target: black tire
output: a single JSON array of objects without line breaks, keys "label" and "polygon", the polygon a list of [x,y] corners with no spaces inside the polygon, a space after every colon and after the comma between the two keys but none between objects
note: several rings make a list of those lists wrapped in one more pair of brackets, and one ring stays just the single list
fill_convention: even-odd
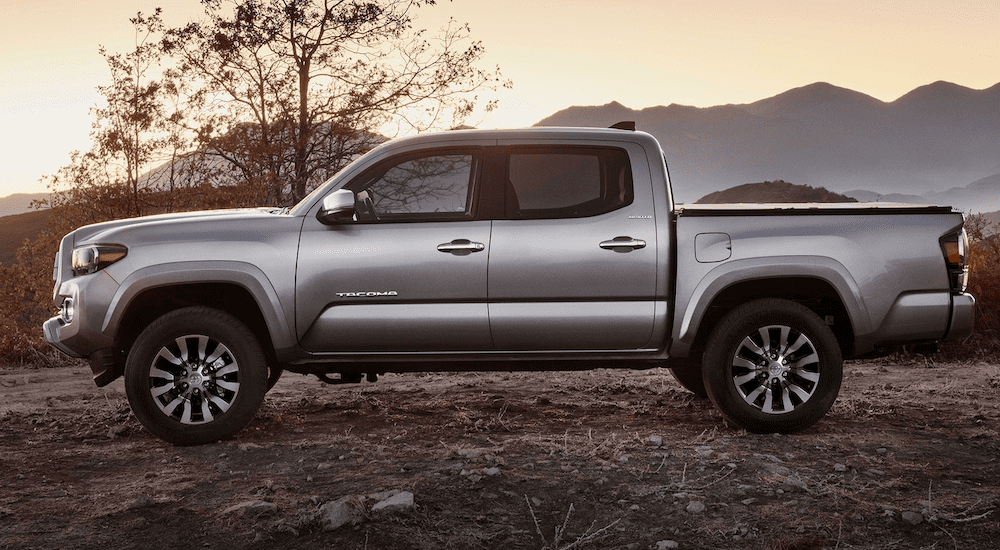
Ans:
[{"label": "black tire", "polygon": [[782,299],[761,299],[744,304],[725,315],[710,335],[703,359],[703,380],[710,399],[727,420],[749,431],[757,433],[787,433],[804,429],[822,418],[830,409],[838,396],[842,379],[842,354],[834,333],[817,314],[800,304]]},{"label": "black tire", "polygon": [[150,324],[139,336],[128,355],[125,371],[126,393],[134,414],[150,433],[172,444],[191,445],[208,443],[232,436],[250,422],[263,401],[268,382],[268,370],[261,347],[254,335],[243,323],[228,313],[205,307],[190,307],[167,313]]},{"label": "black tire", "polygon": [[671,364],[669,369],[672,376],[680,385],[700,398],[705,398],[708,394],[704,383],[701,364],[697,362],[690,362],[678,360],[677,364]]}]

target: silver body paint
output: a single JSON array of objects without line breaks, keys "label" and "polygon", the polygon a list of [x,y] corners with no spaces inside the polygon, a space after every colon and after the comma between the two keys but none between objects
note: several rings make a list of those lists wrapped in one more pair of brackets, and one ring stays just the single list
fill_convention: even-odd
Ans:
[{"label": "silver body paint", "polygon": [[[799,289],[792,299],[807,301],[808,289],[819,288],[839,302],[828,319],[841,328],[846,357],[866,354],[888,344],[960,338],[972,332],[973,297],[951,289],[939,238],[962,227],[962,214],[939,207],[878,207],[871,205],[719,207],[674,206],[662,150],[649,134],[620,130],[534,128],[525,130],[457,131],[397,140],[383,145],[344,169],[291,210],[239,210],[156,216],[83,227],[64,237],[55,265],[55,306],[73,305],[72,319],[55,317],[44,324],[47,342],[69,355],[89,358],[99,385],[120,377],[125,354],[141,322],[176,305],[207,300],[249,316],[272,360],[287,370],[303,373],[483,369],[586,368],[594,366],[649,367],[692,355],[719,307],[732,307],[745,288],[781,297],[781,287]],[[381,162],[420,151],[470,147],[487,160],[476,183],[477,215],[462,220],[323,224],[316,217],[324,198]],[[509,219],[486,202],[497,195],[493,160],[509,149],[555,146],[609,148],[627,151],[635,194],[626,206],[598,215],[552,219]],[[73,249],[95,243],[127,246],[126,257],[93,274],[73,276],[71,261]]]}]

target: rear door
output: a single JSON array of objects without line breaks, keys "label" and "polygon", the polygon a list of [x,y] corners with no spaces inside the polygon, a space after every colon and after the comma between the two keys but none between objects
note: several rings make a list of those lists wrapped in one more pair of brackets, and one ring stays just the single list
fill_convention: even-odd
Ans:
[{"label": "rear door", "polygon": [[653,331],[656,282],[656,232],[649,170],[641,147],[631,143],[589,143],[577,145],[513,142],[503,143],[504,175],[497,185],[503,186],[503,215],[493,223],[489,265],[489,309],[492,338],[498,350],[637,350],[649,346]]}]

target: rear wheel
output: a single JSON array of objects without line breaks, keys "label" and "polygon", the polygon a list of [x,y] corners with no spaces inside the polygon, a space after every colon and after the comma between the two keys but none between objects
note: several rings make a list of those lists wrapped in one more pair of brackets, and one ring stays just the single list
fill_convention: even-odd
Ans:
[{"label": "rear wheel", "polygon": [[703,379],[709,398],[728,420],[750,431],[758,433],[786,433],[800,430],[816,422],[828,412],[838,395],[842,379],[842,356],[834,334],[818,315],[800,304],[782,299],[762,299],[745,304],[727,314],[715,328],[707,343],[703,366]]},{"label": "rear wheel", "polygon": [[202,444],[229,437],[247,425],[261,404],[268,387],[268,370],[261,347],[251,331],[235,317],[219,310],[201,307],[190,307],[167,313],[148,326],[137,339],[128,356],[125,373],[126,392],[133,412],[146,429],[159,438],[174,444]]}]

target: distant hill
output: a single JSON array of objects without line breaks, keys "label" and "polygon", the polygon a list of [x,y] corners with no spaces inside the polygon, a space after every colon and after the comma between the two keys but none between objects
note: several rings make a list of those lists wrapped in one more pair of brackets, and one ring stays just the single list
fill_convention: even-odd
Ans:
[{"label": "distant hill", "polygon": [[985,213],[984,215],[996,225],[995,229],[1000,230],[1000,211],[995,212]]},{"label": "distant hill", "polygon": [[37,236],[47,225],[51,210],[42,210],[0,217],[0,264],[9,265],[16,263],[16,251],[26,239],[31,239]]},{"label": "distant hill", "polygon": [[[749,181],[786,180],[843,193],[849,190],[867,190],[879,195],[937,193],[1000,173],[1000,84],[979,91],[946,82],[937,82],[914,90],[891,103],[826,83],[812,84],[752,103],[699,108],[675,104],[634,110],[615,102],[603,106],[567,108],[537,123],[541,126],[608,126],[622,120],[635,120],[639,129],[655,135],[665,152],[677,201],[684,202]],[[951,201],[953,194],[927,202]]]},{"label": "distant hill", "polygon": [[923,195],[932,203],[954,205],[966,212],[983,212],[1000,210],[1000,173],[977,180],[963,187],[952,187],[943,191],[927,193]]},{"label": "distant hill", "polygon": [[22,194],[14,194],[0,198],[0,217],[26,213],[34,210],[30,206],[32,201],[44,199],[48,197],[49,193]]},{"label": "distant hill", "polygon": [[792,184],[781,180],[757,183],[745,184],[721,191],[711,193],[697,200],[698,204],[752,203],[814,203],[858,202],[856,199],[831,192],[823,188],[814,188],[809,186]]},{"label": "distant hill", "polygon": [[926,197],[919,195],[915,195],[898,193],[882,194],[871,191],[863,190],[852,190],[843,192],[844,195],[855,199],[860,202],[888,202],[918,204],[931,204],[931,201]]}]

